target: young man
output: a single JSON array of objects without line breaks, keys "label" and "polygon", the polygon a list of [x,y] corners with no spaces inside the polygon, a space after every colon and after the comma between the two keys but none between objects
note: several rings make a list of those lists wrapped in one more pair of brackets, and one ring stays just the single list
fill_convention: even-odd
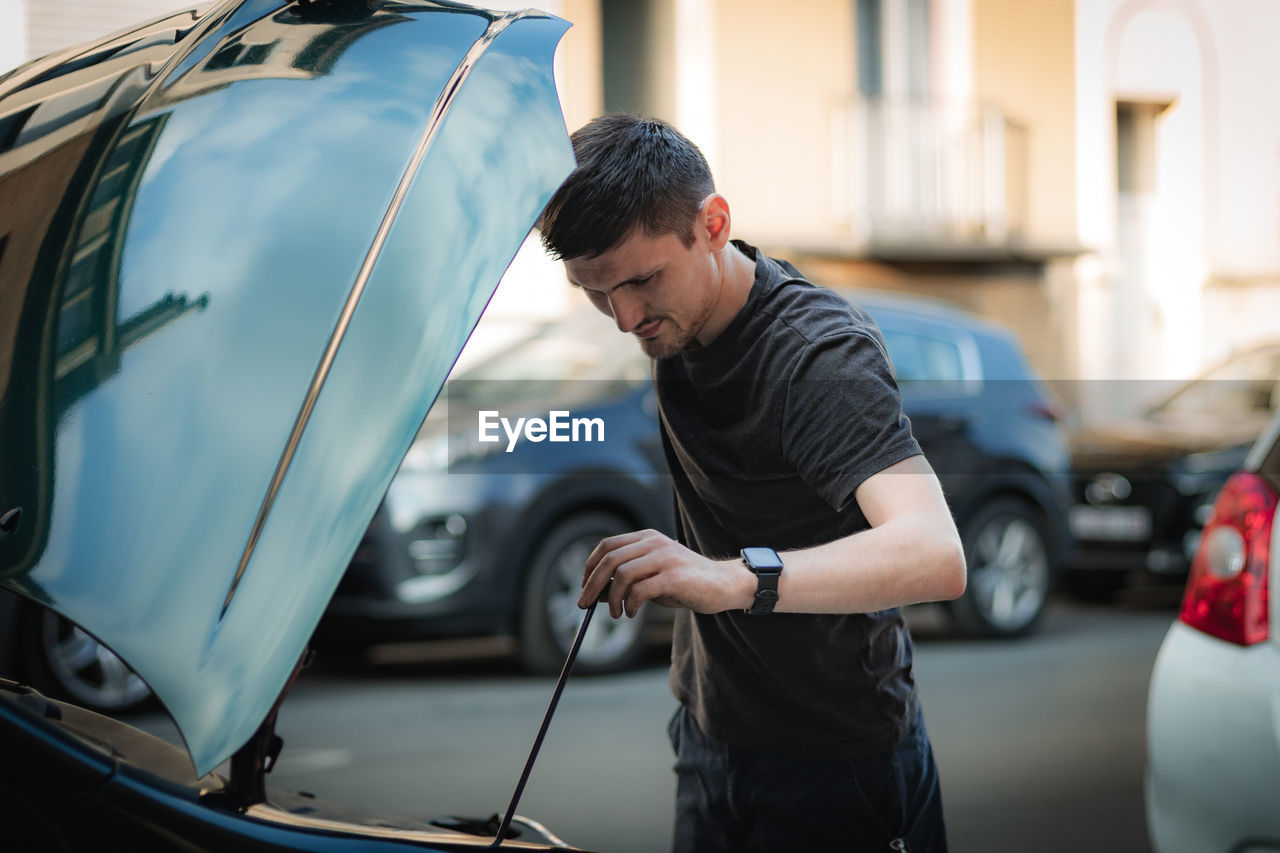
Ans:
[{"label": "young man", "polygon": [[580,606],[588,606],[605,588],[612,617],[632,616],[646,600],[678,608],[670,684],[681,705],[670,725],[678,778],[675,849],[680,851],[809,850],[946,850],[938,781],[913,679],[911,641],[898,606],[960,596],[966,583],[962,546],[936,478],[911,434],[879,330],[863,311],[804,280],[794,268],[730,238],[730,211],[698,149],[672,128],[657,121],[616,114],[595,120],[572,136],[578,167],[551,200],[540,223],[544,244],[565,263],[569,280],[653,358],[665,451],[676,492],[677,542],[651,529],[605,538],[586,561]]}]

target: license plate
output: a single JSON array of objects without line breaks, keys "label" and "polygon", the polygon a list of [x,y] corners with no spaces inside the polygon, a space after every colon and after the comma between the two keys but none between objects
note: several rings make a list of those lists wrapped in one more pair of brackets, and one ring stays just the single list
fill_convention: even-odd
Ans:
[{"label": "license plate", "polygon": [[1087,540],[1126,541],[1141,541],[1149,538],[1152,530],[1151,514],[1145,507],[1099,507],[1078,505],[1071,508],[1069,515],[1070,528],[1076,538]]}]

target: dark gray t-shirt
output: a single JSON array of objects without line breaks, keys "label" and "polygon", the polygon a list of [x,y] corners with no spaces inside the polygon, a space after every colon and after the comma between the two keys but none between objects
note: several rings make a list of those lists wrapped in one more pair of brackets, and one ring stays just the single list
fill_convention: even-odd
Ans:
[{"label": "dark gray t-shirt", "polygon": [[[806,282],[791,265],[770,259],[744,243],[734,243],[757,263],[755,280],[744,308],[712,345],[654,363],[664,445],[676,492],[678,535],[687,546],[711,558],[733,558],[743,546],[770,546],[781,552],[826,543],[869,527],[853,493],[866,478],[920,451],[901,408],[900,397],[879,330],[868,315],[831,292]],[[710,615],[677,613],[670,685],[706,733],[726,743],[774,752],[817,757],[851,758],[890,749],[904,736],[916,706],[911,640],[899,610],[866,614],[749,616],[739,610]]]}]

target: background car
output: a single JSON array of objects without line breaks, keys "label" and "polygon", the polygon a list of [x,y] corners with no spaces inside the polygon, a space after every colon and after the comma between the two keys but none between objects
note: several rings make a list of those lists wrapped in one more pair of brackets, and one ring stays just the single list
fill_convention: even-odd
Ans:
[{"label": "background car", "polygon": [[1070,488],[1068,447],[1059,404],[1028,363],[1013,333],[958,309],[922,298],[858,291],[844,294],[872,314],[882,331],[902,389],[903,406],[923,450],[938,475],[963,541],[968,565],[968,585],[964,595],[946,606],[957,629],[972,636],[1013,637],[1029,633],[1038,625],[1073,543],[1065,521]]},{"label": "background car", "polygon": [[[585,557],[602,537],[644,526],[671,532],[672,495],[663,460],[648,358],[600,315],[588,310],[553,325],[451,379],[395,479],[332,601],[314,641],[323,658],[359,655],[369,644],[419,638],[502,634],[516,637],[521,662],[534,671],[558,671],[581,616],[576,604]],[[965,545],[971,578],[965,596],[948,606],[960,630],[973,635],[1014,636],[1034,630],[1069,545],[1065,522],[1068,452],[1054,404],[1009,333],[941,303],[868,291],[843,294],[869,310],[880,325],[901,383],[904,409],[947,494]],[[508,453],[503,442],[480,446],[476,439],[475,411],[486,406],[506,412],[571,410],[575,416],[603,418],[611,433],[608,444],[519,444]],[[671,614],[648,606],[633,620],[597,619],[577,659],[582,671],[606,672],[628,666],[641,654],[650,626]]]},{"label": "background car", "polygon": [[1239,465],[1280,402],[1280,342],[1241,352],[1184,384],[1139,419],[1077,431],[1071,435],[1074,490],[1070,520],[1077,547],[1065,581],[1079,597],[1104,600],[1137,577],[1167,578],[1179,584],[1185,578],[1203,526],[1219,488]]},{"label": "background car", "polygon": [[1280,813],[1276,800],[1280,785],[1280,645],[1280,526],[1277,502],[1280,493],[1280,416],[1278,412],[1239,468],[1224,485],[1212,507],[1191,568],[1179,615],[1160,647],[1151,678],[1147,714],[1146,813],[1151,839],[1158,853],[1218,850],[1280,850]]}]

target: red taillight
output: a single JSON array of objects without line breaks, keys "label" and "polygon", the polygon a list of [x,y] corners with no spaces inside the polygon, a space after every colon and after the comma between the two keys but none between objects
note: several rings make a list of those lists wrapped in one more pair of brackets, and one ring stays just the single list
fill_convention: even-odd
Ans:
[{"label": "red taillight", "polygon": [[1271,532],[1278,497],[1267,482],[1255,474],[1238,472],[1227,481],[1215,501],[1211,517],[1205,527],[1190,572],[1180,614],[1181,621],[1210,635],[1240,645],[1252,645],[1266,640],[1269,635],[1268,598],[1268,567]]}]

